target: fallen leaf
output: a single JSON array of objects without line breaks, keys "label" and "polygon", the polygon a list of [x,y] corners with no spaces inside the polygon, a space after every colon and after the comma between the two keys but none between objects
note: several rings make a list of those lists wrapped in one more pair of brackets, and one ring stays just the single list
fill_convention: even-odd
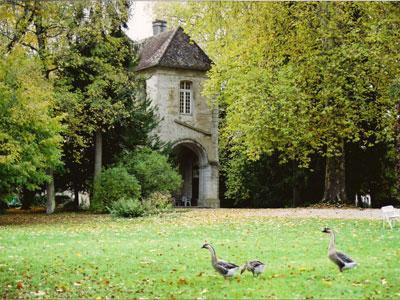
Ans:
[{"label": "fallen leaf", "polygon": [[43,291],[37,290],[36,292],[32,292],[30,293],[36,296],[44,296],[46,293]]},{"label": "fallen leaf", "polygon": [[179,278],[178,283],[180,285],[187,285],[188,283],[186,279],[184,278]]}]

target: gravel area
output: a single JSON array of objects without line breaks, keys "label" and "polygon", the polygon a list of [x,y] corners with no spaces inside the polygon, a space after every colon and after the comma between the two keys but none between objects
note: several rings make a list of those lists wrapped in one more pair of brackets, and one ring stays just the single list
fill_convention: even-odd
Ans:
[{"label": "gravel area", "polygon": [[245,209],[242,211],[243,215],[248,216],[260,216],[283,217],[304,218],[313,217],[317,218],[338,219],[369,219],[373,220],[377,219],[381,219],[381,213],[380,209],[352,209],[318,208],[288,208],[286,209]]}]

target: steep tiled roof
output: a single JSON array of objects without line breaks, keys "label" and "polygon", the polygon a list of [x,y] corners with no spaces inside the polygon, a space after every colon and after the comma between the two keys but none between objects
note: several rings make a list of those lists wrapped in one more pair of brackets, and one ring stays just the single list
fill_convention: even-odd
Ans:
[{"label": "steep tiled roof", "polygon": [[173,68],[184,69],[207,71],[211,68],[211,61],[201,48],[185,33],[181,27],[178,27],[177,29],[169,31],[163,32],[155,36],[148,38],[141,42],[139,53],[139,63],[136,69],[137,71],[146,69],[157,66]]}]

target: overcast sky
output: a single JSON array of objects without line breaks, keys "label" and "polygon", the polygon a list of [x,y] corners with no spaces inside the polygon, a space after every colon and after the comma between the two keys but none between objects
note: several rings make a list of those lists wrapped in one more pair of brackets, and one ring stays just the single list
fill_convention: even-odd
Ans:
[{"label": "overcast sky", "polygon": [[152,9],[154,2],[150,1],[134,1],[134,6],[132,10],[133,14],[131,16],[128,22],[128,29],[127,33],[130,38],[134,40],[139,40],[148,37],[152,35],[152,22],[153,18],[152,13]]}]

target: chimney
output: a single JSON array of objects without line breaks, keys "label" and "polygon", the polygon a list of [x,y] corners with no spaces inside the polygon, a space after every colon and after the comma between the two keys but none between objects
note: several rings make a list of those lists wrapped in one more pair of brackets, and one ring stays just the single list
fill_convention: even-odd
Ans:
[{"label": "chimney", "polygon": [[163,20],[156,20],[152,22],[153,30],[153,34],[154,36],[165,31],[166,31],[166,26],[167,22]]}]

